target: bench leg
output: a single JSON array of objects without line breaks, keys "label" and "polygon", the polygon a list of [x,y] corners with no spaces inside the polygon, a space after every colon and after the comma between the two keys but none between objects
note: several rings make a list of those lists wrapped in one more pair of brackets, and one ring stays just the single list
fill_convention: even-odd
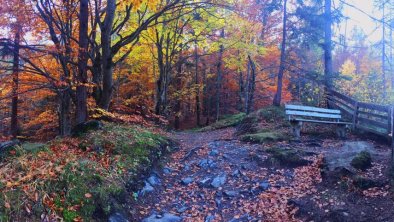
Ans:
[{"label": "bench leg", "polygon": [[302,122],[298,121],[293,121],[289,122],[291,123],[293,133],[296,139],[298,140],[300,139],[300,135],[302,126]]},{"label": "bench leg", "polygon": [[340,124],[342,125],[337,125],[336,131],[337,135],[339,138],[344,139],[346,138],[346,125]]}]

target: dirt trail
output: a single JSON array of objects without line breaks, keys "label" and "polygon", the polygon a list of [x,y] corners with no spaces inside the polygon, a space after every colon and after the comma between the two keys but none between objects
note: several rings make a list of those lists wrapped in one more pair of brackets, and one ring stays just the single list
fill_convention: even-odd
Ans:
[{"label": "dirt trail", "polygon": [[[382,189],[377,190],[376,197],[369,197],[358,191],[349,191],[350,187],[342,188],[340,184],[328,184],[322,183],[321,172],[322,156],[331,153],[339,153],[345,141],[339,141],[335,138],[328,137],[317,139],[315,134],[310,138],[304,136],[302,144],[286,141],[262,145],[256,144],[242,143],[233,136],[234,132],[233,128],[208,132],[182,132],[174,134],[174,140],[179,141],[179,149],[171,154],[160,169],[155,170],[147,180],[144,188],[139,194],[137,204],[134,208],[133,221],[157,222],[178,221],[208,222],[213,221],[312,221],[361,221],[365,218],[370,221],[393,221],[394,215],[383,209],[394,207],[394,203],[389,195]],[[272,154],[266,151],[271,147],[289,148],[306,153],[303,158],[307,160],[308,164],[296,167],[286,166],[273,161]],[[376,174],[377,170],[381,171],[382,163],[375,163],[372,170],[364,173]]]}]

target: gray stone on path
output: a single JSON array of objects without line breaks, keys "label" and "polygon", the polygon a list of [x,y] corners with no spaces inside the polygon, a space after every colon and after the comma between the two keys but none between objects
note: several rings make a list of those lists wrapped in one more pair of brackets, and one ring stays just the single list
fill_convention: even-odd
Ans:
[{"label": "gray stone on path", "polygon": [[183,185],[188,185],[194,181],[193,178],[189,177],[182,179],[181,181]]},{"label": "gray stone on path", "polygon": [[239,195],[239,192],[237,191],[224,191],[224,194],[229,197],[235,197]]},{"label": "gray stone on path", "polygon": [[270,188],[271,186],[269,182],[270,181],[265,180],[260,183],[259,184],[259,188],[264,191]]},{"label": "gray stone on path", "polygon": [[156,175],[152,174],[147,180],[150,185],[155,186],[160,184],[161,182],[160,177],[159,179]]},{"label": "gray stone on path", "polygon": [[174,170],[172,168],[168,167],[164,167],[163,169],[163,173],[165,174],[169,174]]},{"label": "gray stone on path", "polygon": [[221,174],[223,175],[216,176],[211,183],[211,186],[215,188],[218,188],[222,186],[226,183],[226,179],[227,175],[225,174]]},{"label": "gray stone on path", "polygon": [[142,196],[146,194],[154,191],[154,187],[152,186],[151,185],[149,182],[145,181],[145,184],[144,188],[140,191],[140,195],[142,195]]},{"label": "gray stone on path", "polygon": [[218,150],[214,149],[212,149],[209,154],[211,156],[217,156],[219,154]]},{"label": "gray stone on path", "polygon": [[201,187],[208,187],[209,185],[210,180],[211,182],[211,178],[207,177],[204,178],[198,181],[198,185]]},{"label": "gray stone on path", "polygon": [[143,219],[142,222],[178,222],[182,221],[182,218],[178,216],[169,213],[166,213],[162,214],[153,214],[147,218]]},{"label": "gray stone on path", "polygon": [[350,164],[353,158],[359,153],[363,151],[367,151],[373,155],[373,154],[377,154],[377,152],[372,144],[362,141],[353,141],[349,142],[345,142],[341,149],[337,151],[332,150],[326,154],[325,153],[325,157],[326,165],[329,171],[332,171],[338,168],[343,168],[348,169],[352,168]]},{"label": "gray stone on path", "polygon": [[119,213],[115,213],[113,214],[108,218],[108,222],[129,222],[129,221],[123,214]]}]

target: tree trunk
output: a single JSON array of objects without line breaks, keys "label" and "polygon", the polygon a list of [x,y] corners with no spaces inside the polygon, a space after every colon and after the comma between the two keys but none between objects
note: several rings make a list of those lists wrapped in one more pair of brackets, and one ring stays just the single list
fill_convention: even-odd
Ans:
[{"label": "tree trunk", "polygon": [[58,94],[59,100],[59,108],[58,112],[59,124],[59,135],[62,136],[67,136],[71,135],[71,99],[69,90],[63,90]]},{"label": "tree trunk", "polygon": [[239,96],[238,109],[241,113],[244,109],[243,108],[243,100],[244,90],[244,86],[243,73],[240,69],[238,72],[239,74],[239,78],[238,82],[239,86]]},{"label": "tree trunk", "polygon": [[325,23],[325,43],[324,52],[325,68],[324,72],[325,76],[325,83],[328,88],[332,88],[332,76],[333,72],[332,59],[332,29],[331,25],[332,25],[331,4],[331,0],[325,0],[325,18],[326,16]]},{"label": "tree trunk", "polygon": [[88,22],[89,10],[88,6],[89,0],[80,0],[80,7],[79,22],[80,20],[79,29],[79,41],[78,64],[78,82],[76,94],[76,123],[79,124],[87,121],[88,117],[87,102],[87,88],[86,84],[88,83],[87,74],[87,65],[88,59],[87,55],[88,49]]},{"label": "tree trunk", "polygon": [[[181,109],[181,105],[182,97],[181,99],[179,93],[176,99],[174,110],[175,114],[175,117],[174,126],[176,130],[180,129],[180,119]],[[181,55],[177,64],[177,70],[176,83],[175,81],[177,91],[183,90],[182,89],[182,69],[183,59]]]},{"label": "tree trunk", "polygon": [[198,65],[199,61],[198,48],[197,41],[195,38],[195,84],[197,88],[196,89],[196,99],[196,112],[197,126],[200,127],[201,125],[201,119],[200,95],[199,77],[198,72]]},{"label": "tree trunk", "polygon": [[280,66],[279,68],[277,84],[277,91],[274,98],[273,103],[273,105],[278,106],[280,106],[282,97],[283,79],[283,77],[285,69],[286,47],[287,29],[287,0],[284,0],[284,4],[283,11],[284,9],[283,22],[282,40],[281,47]]},{"label": "tree trunk", "polygon": [[110,104],[113,92],[113,68],[114,68],[112,51],[111,50],[111,33],[114,21],[116,6],[116,0],[107,0],[106,15],[104,20],[104,24],[100,25],[101,30],[102,58],[102,72],[103,82],[102,93],[99,106],[104,109],[108,111]]},{"label": "tree trunk", "polygon": [[[218,121],[220,116],[220,101],[222,85],[222,60],[224,49],[224,47],[222,43],[220,46],[218,61],[217,66],[217,70],[216,89],[216,121]],[[224,28],[222,28],[220,36],[222,40],[223,38],[224,40]]]},{"label": "tree trunk", "polygon": [[248,82],[248,89],[247,87],[248,95],[248,99],[246,109],[246,114],[249,114],[252,110],[254,98],[255,86],[256,72],[256,68],[255,64],[251,58],[252,57],[248,56],[249,68],[249,73],[250,71]]},{"label": "tree trunk", "polygon": [[15,35],[14,43],[13,58],[13,66],[12,70],[13,72],[12,93],[12,97],[11,118],[11,125],[10,129],[11,131],[11,135],[15,138],[17,137],[19,132],[18,127],[18,103],[19,97],[18,99],[19,79],[19,60],[20,60],[19,56],[20,46],[19,48],[20,40],[21,30],[19,26],[18,25]]}]

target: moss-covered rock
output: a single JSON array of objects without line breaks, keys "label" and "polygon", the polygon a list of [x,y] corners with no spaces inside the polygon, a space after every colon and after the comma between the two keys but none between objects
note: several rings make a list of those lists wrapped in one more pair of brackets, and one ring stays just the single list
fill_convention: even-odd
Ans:
[{"label": "moss-covered rock", "polygon": [[252,134],[247,134],[241,137],[241,141],[247,142],[260,143],[260,144],[263,143],[271,142],[282,141],[286,139],[286,138],[287,137],[282,134],[274,132],[264,132],[264,129],[263,131],[258,133]]},{"label": "moss-covered rock", "polygon": [[288,121],[284,121],[285,119],[285,112],[283,108],[284,107],[268,106],[252,113],[248,115],[238,124],[237,129],[235,134],[239,136],[247,134],[255,134],[261,131],[264,127],[267,127],[267,122],[269,126],[270,124],[270,128],[279,128],[288,127],[289,124]]},{"label": "moss-covered rock", "polygon": [[241,123],[241,122],[246,116],[246,114],[244,113],[237,113],[239,114],[232,115],[228,115],[224,116],[218,121],[206,127],[197,130],[202,132],[207,131],[219,129],[236,126]]},{"label": "moss-covered rock", "polygon": [[286,166],[295,167],[307,165],[311,162],[309,161],[304,159],[301,155],[300,151],[295,150],[291,149],[281,148],[271,148],[266,150],[267,152],[271,154],[273,159],[277,161],[282,165]]},{"label": "moss-covered rock", "polygon": [[351,164],[354,168],[362,170],[365,170],[371,167],[372,165],[372,161],[371,154],[367,151],[363,151],[358,154],[352,159]]},{"label": "moss-covered rock", "polygon": [[368,189],[374,187],[380,187],[384,185],[384,183],[367,178],[359,176],[353,178],[353,185],[358,188],[363,190]]}]

